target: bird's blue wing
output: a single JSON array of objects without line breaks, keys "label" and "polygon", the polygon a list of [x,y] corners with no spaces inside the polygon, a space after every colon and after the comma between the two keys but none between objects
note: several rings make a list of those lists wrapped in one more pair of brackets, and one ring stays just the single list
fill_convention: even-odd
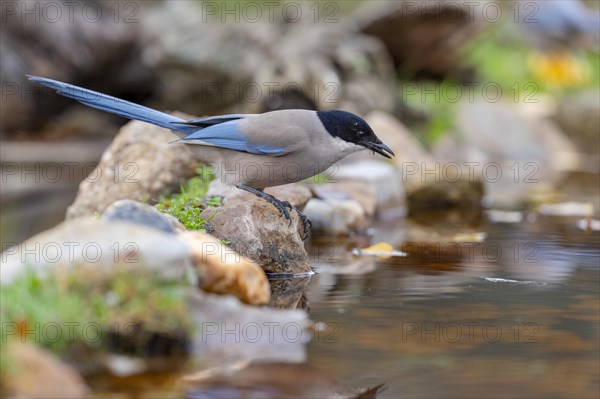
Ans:
[{"label": "bird's blue wing", "polygon": [[188,135],[177,141],[190,144],[220,147],[260,155],[280,156],[289,153],[290,149],[274,146],[267,143],[257,143],[255,139],[251,144],[246,135],[239,128],[239,120],[230,120],[230,121],[214,124]]},{"label": "bird's blue wing", "polygon": [[194,119],[183,122],[183,124],[197,126],[202,127],[206,127],[226,122],[240,119],[256,115],[254,114],[228,114],[226,115],[212,116]]}]

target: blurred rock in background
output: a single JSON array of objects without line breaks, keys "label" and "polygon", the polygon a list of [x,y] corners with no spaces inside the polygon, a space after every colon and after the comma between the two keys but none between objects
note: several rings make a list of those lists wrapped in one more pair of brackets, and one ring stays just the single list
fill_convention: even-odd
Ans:
[{"label": "blurred rock in background", "polygon": [[[0,67],[3,97],[0,115],[2,126],[0,130],[1,137],[11,136],[20,131],[31,131],[37,129],[63,109],[73,106],[72,100],[55,96],[50,90],[44,90],[28,81],[26,74],[39,75],[125,96],[134,100],[142,100],[152,91],[152,71],[140,61],[141,46],[139,24],[114,22],[114,3],[106,0],[91,3],[90,18],[82,18],[79,13],[70,20],[67,8],[62,8],[58,2],[51,11],[41,2],[28,0],[4,5],[3,12]],[[94,123],[89,123],[78,133],[94,131]],[[131,2],[131,7],[139,7],[138,3]]]},{"label": "blurred rock in background", "polygon": [[379,1],[365,4],[365,13],[356,17],[361,31],[365,34],[379,38],[385,45],[397,68],[413,72],[413,76],[424,77],[443,78],[449,75],[459,76],[463,74],[465,78],[469,75],[468,70],[460,66],[460,50],[464,44],[471,40],[484,27],[481,15],[470,10],[468,3],[443,0],[439,1],[425,1],[417,2],[406,0],[398,1]]},{"label": "blurred rock in background", "polygon": [[299,20],[285,21],[280,13],[275,13],[274,21],[265,23],[264,18],[256,23],[243,19],[238,23],[224,23],[198,2],[169,2],[155,8],[142,25],[147,44],[144,59],[159,71],[158,96],[164,105],[198,115],[229,112],[256,113],[285,108],[344,109],[362,114],[375,109],[392,109],[395,88],[388,83],[394,80],[392,62],[384,46],[375,38],[353,31],[351,25],[340,19],[327,23],[317,23],[305,12]]}]

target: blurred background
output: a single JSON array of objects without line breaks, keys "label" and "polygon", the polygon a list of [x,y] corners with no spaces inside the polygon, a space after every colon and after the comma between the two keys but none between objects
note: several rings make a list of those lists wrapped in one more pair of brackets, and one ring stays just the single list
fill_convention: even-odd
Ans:
[{"label": "blurred background", "polygon": [[[1,128],[2,152],[2,240],[19,241],[59,222],[75,195],[79,181],[89,174],[105,148],[126,120],[88,108],[28,83],[24,74],[40,75],[72,83],[165,110],[181,111],[198,116],[237,112],[253,113],[285,108],[344,109],[365,115],[372,111],[386,111],[399,119],[428,151],[457,159],[455,137],[474,142],[470,130],[481,138],[477,149],[484,152],[500,151],[490,138],[502,133],[503,128],[482,130],[481,125],[495,117],[498,127],[516,111],[549,119],[572,146],[564,149],[580,159],[563,162],[559,168],[598,172],[598,89],[600,65],[598,50],[598,1],[509,1],[465,3],[448,1],[377,1],[317,2],[311,5],[276,1],[276,6],[258,2],[142,1],[87,1],[74,8],[32,1],[5,2],[2,6],[1,72],[2,78]],[[525,142],[528,138],[518,132],[512,136]]]}]

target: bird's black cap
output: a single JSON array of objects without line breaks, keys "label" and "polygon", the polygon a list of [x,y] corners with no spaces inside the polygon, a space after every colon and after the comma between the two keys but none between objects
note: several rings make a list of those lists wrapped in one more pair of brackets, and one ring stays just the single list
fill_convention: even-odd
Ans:
[{"label": "bird's black cap", "polygon": [[346,111],[338,110],[331,110],[327,111],[318,111],[317,114],[322,124],[331,136],[339,138],[347,142],[359,145],[371,150],[387,158],[391,158],[389,154],[394,155],[393,151],[383,143],[378,138],[365,120],[356,115]]}]

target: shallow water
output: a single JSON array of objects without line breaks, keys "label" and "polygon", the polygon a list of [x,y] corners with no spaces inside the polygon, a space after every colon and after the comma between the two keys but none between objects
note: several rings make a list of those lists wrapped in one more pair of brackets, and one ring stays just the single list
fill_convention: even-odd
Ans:
[{"label": "shallow water", "polygon": [[[485,224],[479,227],[488,234],[486,240],[470,247],[462,246],[462,252],[449,254],[449,247],[439,253],[422,250],[405,258],[379,260],[364,274],[333,274],[344,266],[316,262],[315,267],[323,272],[313,277],[306,295],[310,303],[311,317],[323,329],[308,346],[307,363],[345,385],[366,387],[386,383],[389,387],[377,397],[582,397],[599,397],[600,236],[596,233],[584,233],[575,227],[576,218],[537,217],[537,219],[516,224]],[[393,226],[383,227],[376,232],[376,238],[392,237]]]},{"label": "shallow water", "polygon": [[[407,230],[423,228],[405,219],[375,225],[372,237],[362,236],[342,240],[326,237],[314,240],[308,249],[318,273],[308,278],[289,280],[279,278],[271,283],[282,299],[276,304],[282,308],[301,304],[310,308],[310,317],[315,323],[312,341],[307,344],[305,363],[262,363],[235,365],[216,372],[202,383],[184,386],[185,396],[191,398],[211,398],[356,397],[359,392],[385,383],[386,389],[360,398],[413,398],[418,397],[461,398],[500,397],[538,398],[598,398],[600,383],[600,234],[580,231],[576,226],[577,218],[530,216],[520,223],[494,224],[485,221],[454,226],[457,231],[468,228],[487,233],[484,241],[470,244],[441,244],[422,247],[405,257],[383,259],[351,256],[350,249],[385,240],[400,249]],[[97,392],[125,397],[173,396],[182,386],[179,377],[190,374],[190,368],[168,374],[148,375],[124,379],[101,378],[92,384]],[[450,225],[447,221],[440,224],[431,223],[432,232],[442,230]],[[304,297],[298,300],[305,285]]]}]

